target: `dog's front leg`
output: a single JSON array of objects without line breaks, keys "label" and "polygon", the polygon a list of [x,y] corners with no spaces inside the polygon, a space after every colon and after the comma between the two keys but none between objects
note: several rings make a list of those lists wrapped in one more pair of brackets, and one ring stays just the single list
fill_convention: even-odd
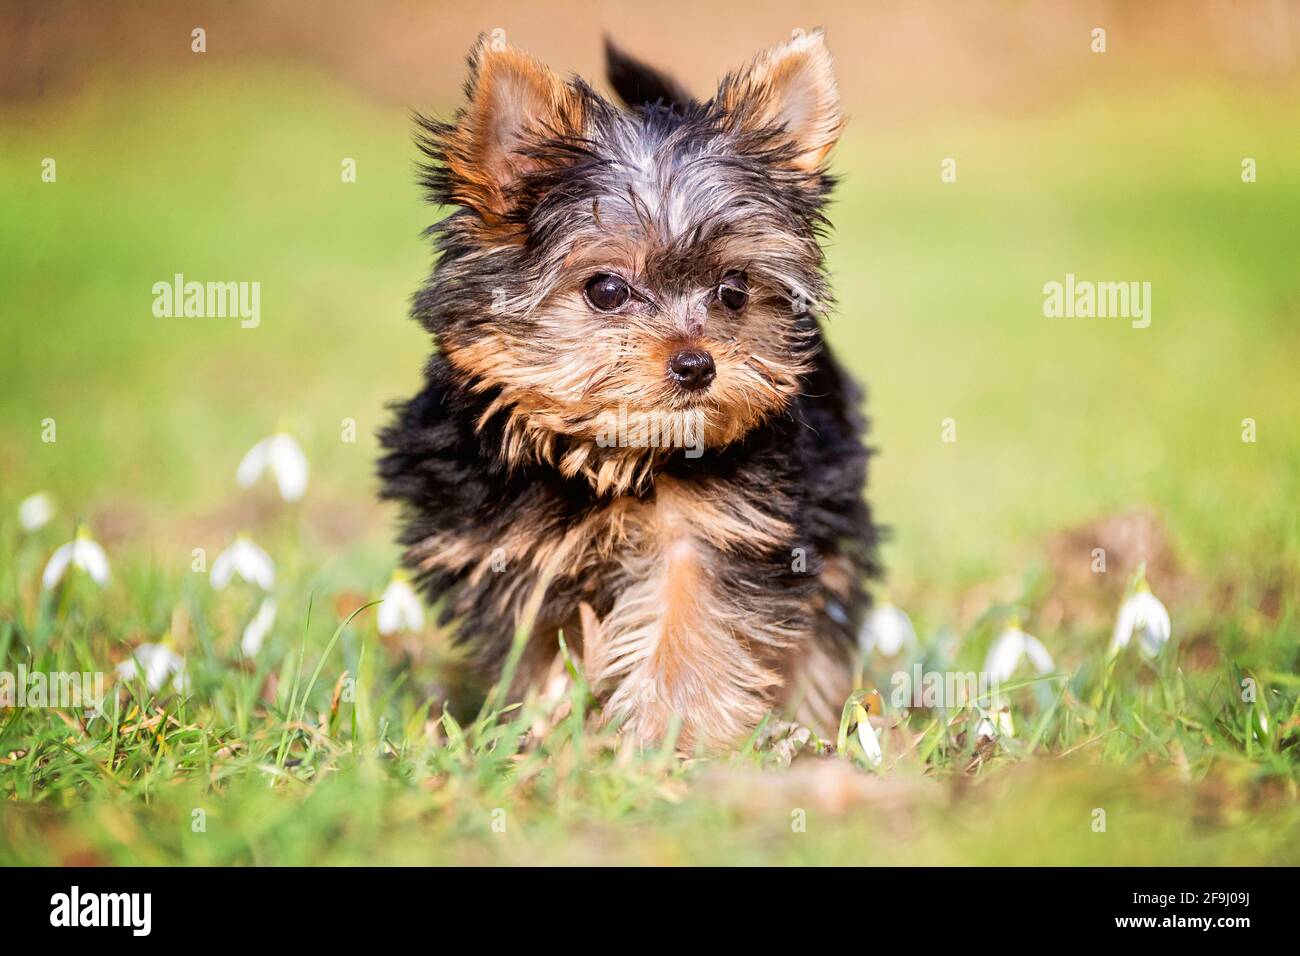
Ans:
[{"label": "dog's front leg", "polygon": [[690,535],[669,535],[653,541],[623,563],[623,587],[611,610],[600,623],[598,640],[585,653],[594,684],[605,699],[607,714],[624,719],[624,729],[646,742],[662,740],[675,717],[680,719],[679,750],[720,748],[735,742],[753,729],[770,707],[773,691],[781,679],[758,655],[771,646],[747,634],[746,628],[754,628],[753,616],[734,606],[718,583],[723,556]]}]

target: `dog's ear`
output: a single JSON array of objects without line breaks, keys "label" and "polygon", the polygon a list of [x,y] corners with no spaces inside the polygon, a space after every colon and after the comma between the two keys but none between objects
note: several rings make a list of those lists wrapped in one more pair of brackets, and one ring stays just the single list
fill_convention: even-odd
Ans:
[{"label": "dog's ear", "polygon": [[781,136],[792,149],[794,166],[811,175],[822,171],[828,154],[838,138],[843,124],[832,61],[822,30],[800,33],[789,41],[759,54],[749,66],[724,78],[719,88],[717,102],[726,116],[741,128],[752,130],[783,130]]},{"label": "dog's ear", "polygon": [[676,80],[659,70],[631,56],[614,44],[611,38],[606,34],[605,45],[608,81],[624,104],[633,109],[639,109],[647,105],[659,104],[668,108],[689,106],[695,101],[690,93]]},{"label": "dog's ear", "polygon": [[469,59],[470,75],[465,87],[469,103],[457,116],[455,125],[445,138],[443,153],[449,197],[455,203],[473,208],[489,223],[498,221],[509,212],[512,186],[525,174],[545,167],[548,161],[541,144],[581,135],[584,126],[582,95],[544,65],[495,36],[481,35]]}]

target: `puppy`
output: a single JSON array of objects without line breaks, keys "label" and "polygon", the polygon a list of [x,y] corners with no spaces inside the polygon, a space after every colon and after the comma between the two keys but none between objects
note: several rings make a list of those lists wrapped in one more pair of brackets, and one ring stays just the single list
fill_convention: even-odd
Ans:
[{"label": "puppy", "polygon": [[833,180],[825,166],[843,123],[829,53],[819,30],[770,49],[722,80],[713,97],[700,103],[668,77],[609,46],[610,81],[622,104],[610,102],[577,77],[566,80],[513,47],[482,37],[469,58],[468,103],[449,123],[418,117],[424,186],[450,213],[432,228],[438,262],[414,301],[414,316],[437,340],[421,390],[382,432],[382,496],[402,503],[404,560],[478,668],[495,679],[510,656],[516,694],[540,683],[555,665],[561,631],[609,717],[642,741],[657,741],[677,718],[682,748],[714,751],[739,742],[772,710],[831,734],[850,689],[855,630],[866,603],[862,583],[877,573],[876,530],[863,499],[866,465],[859,392],[830,354],[819,324],[831,301],[819,242]]}]

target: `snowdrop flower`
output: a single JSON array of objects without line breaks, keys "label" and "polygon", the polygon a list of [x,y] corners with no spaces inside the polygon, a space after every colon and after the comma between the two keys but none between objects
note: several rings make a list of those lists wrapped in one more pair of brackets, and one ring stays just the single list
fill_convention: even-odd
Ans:
[{"label": "snowdrop flower", "polygon": [[24,531],[30,533],[34,532],[45,526],[55,514],[55,508],[53,500],[47,493],[41,492],[23,499],[20,503],[18,511],[20,524]]},{"label": "snowdrop flower", "polygon": [[255,657],[260,650],[265,639],[272,627],[276,616],[277,606],[275,599],[268,596],[262,602],[256,614],[244,630],[241,642],[241,650],[246,657]]},{"label": "snowdrop flower", "polygon": [[1003,704],[992,714],[992,720],[987,716],[981,718],[976,731],[978,737],[995,739],[1000,735],[1013,737],[1015,733],[1014,723],[1010,713],[1009,707]]},{"label": "snowdrop flower", "polygon": [[400,630],[417,631],[422,630],[424,623],[424,611],[418,595],[410,585],[407,577],[402,571],[396,571],[389,584],[383,593],[377,613],[378,632],[383,635],[390,635]]},{"label": "snowdrop flower", "polygon": [[1044,674],[1054,670],[1054,662],[1044,645],[1037,639],[1021,630],[1017,621],[1013,619],[1008,627],[993,643],[986,658],[984,670],[994,682],[1007,681],[1015,672],[1023,657],[1027,656],[1038,674]]},{"label": "snowdrop flower", "polygon": [[867,652],[876,651],[887,657],[893,657],[906,647],[914,646],[916,641],[915,631],[908,615],[887,601],[883,601],[864,620],[858,636],[860,646]]},{"label": "snowdrop flower", "polygon": [[877,767],[883,762],[883,753],[879,738],[879,732],[871,725],[867,710],[857,703],[854,707],[854,712],[857,723],[857,735],[866,757],[868,764],[873,768]]},{"label": "snowdrop flower", "polygon": [[75,539],[59,547],[52,555],[43,572],[42,581],[44,589],[51,589],[61,580],[70,564],[85,571],[101,587],[108,582],[110,575],[107,557],[102,547],[91,539],[89,531],[82,525],[78,530]]},{"label": "snowdrop flower", "polygon": [[222,552],[213,563],[210,576],[212,586],[219,590],[224,588],[236,573],[247,582],[255,584],[265,591],[269,591],[274,587],[275,572],[274,563],[267,553],[253,542],[247,535],[240,533],[232,545]]},{"label": "snowdrop flower", "polygon": [[1151,593],[1145,579],[1144,573],[1140,571],[1134,592],[1120,608],[1109,649],[1108,656],[1113,658],[1132,641],[1136,634],[1138,650],[1148,659],[1156,658],[1171,637],[1171,621],[1167,610],[1160,600]]},{"label": "snowdrop flower", "polygon": [[164,643],[145,643],[136,648],[130,658],[118,665],[116,674],[125,681],[140,676],[150,691],[156,693],[172,681],[177,692],[184,692],[188,685],[188,679],[185,673],[183,659]]},{"label": "snowdrop flower", "polygon": [[296,440],[286,432],[282,431],[259,442],[248,451],[238,466],[236,478],[240,487],[250,487],[257,482],[268,468],[275,478],[281,495],[284,500],[292,502],[301,498],[305,492],[308,481],[308,464],[305,455]]}]

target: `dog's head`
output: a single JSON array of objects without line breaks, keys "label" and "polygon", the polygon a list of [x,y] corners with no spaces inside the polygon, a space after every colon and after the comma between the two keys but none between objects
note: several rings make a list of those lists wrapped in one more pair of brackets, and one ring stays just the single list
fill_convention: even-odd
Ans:
[{"label": "dog's head", "polygon": [[437,227],[441,262],[416,308],[465,385],[493,398],[484,418],[507,415],[503,454],[508,460],[548,459],[570,474],[586,473],[600,488],[625,490],[663,450],[610,446],[611,425],[648,416],[689,416],[707,447],[726,446],[781,409],[797,392],[815,344],[816,315],[828,302],[818,238],[831,181],[824,166],[842,124],[831,60],[820,31],[770,49],[722,80],[713,98],[698,103],[665,76],[609,47],[610,78],[624,105],[610,103],[577,77],[567,80],[498,39],[482,37],[471,55],[466,105],[449,124],[421,118],[421,146],[430,159],[423,178],[435,202],[459,207]]}]

